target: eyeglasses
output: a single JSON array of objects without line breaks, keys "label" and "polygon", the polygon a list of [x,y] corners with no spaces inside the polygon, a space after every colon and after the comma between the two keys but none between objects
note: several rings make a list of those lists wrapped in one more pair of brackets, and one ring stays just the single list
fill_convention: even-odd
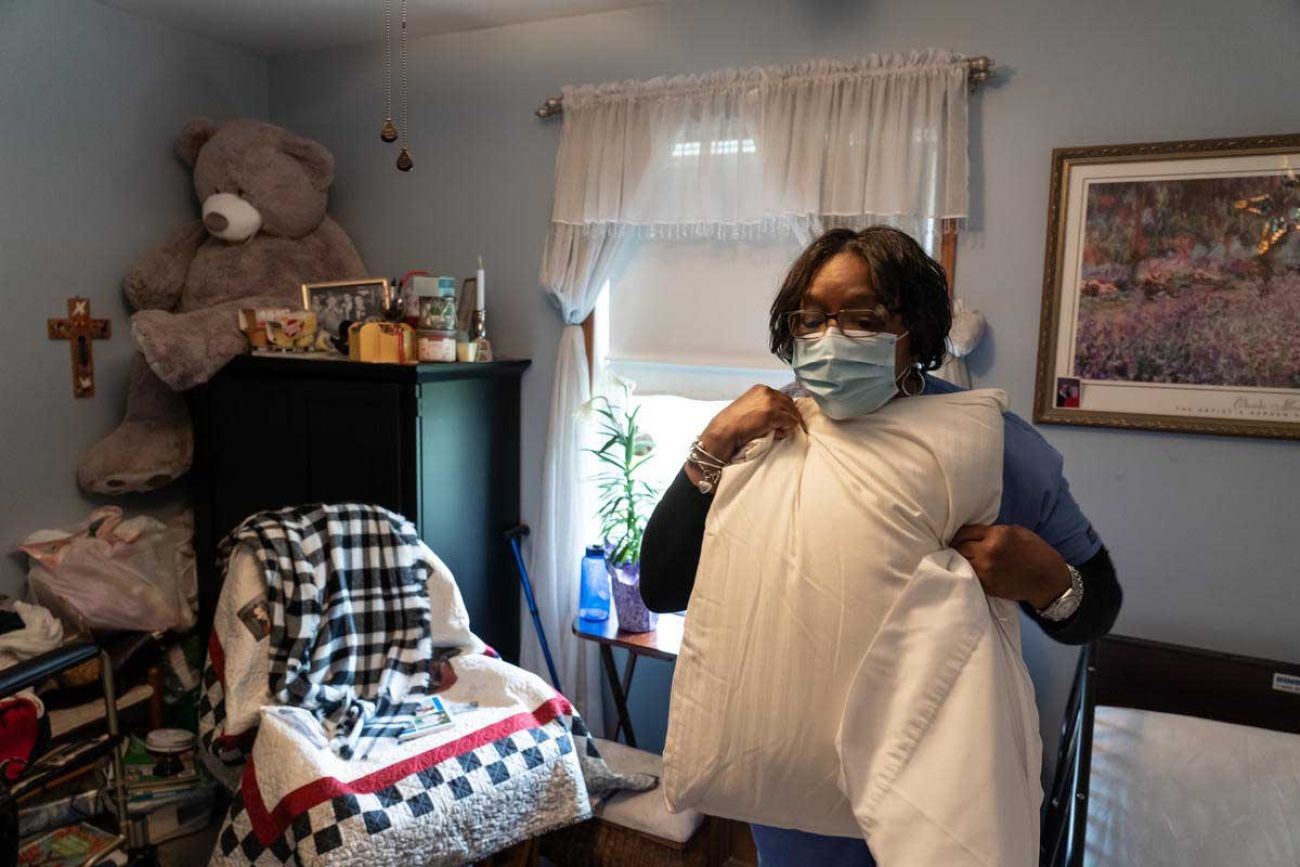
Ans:
[{"label": "eyeglasses", "polygon": [[823,335],[831,320],[835,321],[841,333],[850,338],[862,338],[888,330],[889,313],[882,305],[872,308],[841,309],[837,314],[828,314],[820,310],[797,310],[788,314],[789,331],[795,338],[809,339]]}]

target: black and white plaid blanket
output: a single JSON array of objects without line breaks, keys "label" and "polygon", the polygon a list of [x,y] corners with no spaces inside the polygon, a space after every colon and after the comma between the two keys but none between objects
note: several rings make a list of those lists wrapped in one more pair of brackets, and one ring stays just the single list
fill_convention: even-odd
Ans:
[{"label": "black and white plaid blanket", "polygon": [[433,567],[423,555],[416,530],[405,518],[376,505],[314,505],[258,513],[248,518],[221,543],[223,561],[237,545],[247,545],[255,553],[266,580],[270,635],[270,692],[278,703],[309,711],[320,720],[330,738],[330,747],[344,759],[353,755],[362,739],[397,735],[406,727],[428,687],[432,645],[427,582]]}]

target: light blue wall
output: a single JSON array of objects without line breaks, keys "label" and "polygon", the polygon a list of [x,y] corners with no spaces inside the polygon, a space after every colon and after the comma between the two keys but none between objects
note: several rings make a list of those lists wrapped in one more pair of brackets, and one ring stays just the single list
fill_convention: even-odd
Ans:
[{"label": "light blue wall", "polygon": [[[959,251],[958,291],[989,316],[993,332],[972,362],[979,383],[1005,387],[1019,411],[1029,412],[1034,380],[1050,153],[1052,147],[1300,131],[1300,8],[1289,0],[1114,0],[1066,3],[1035,0],[914,0],[908,3],[753,0],[686,0],[615,13],[416,40],[411,49],[413,173],[402,176],[391,167],[395,153],[377,140],[383,117],[383,47],[339,50],[271,62],[271,117],[327,143],[339,160],[333,207],[372,265],[389,274],[420,266],[465,275],[481,250],[489,266],[492,333],[503,352],[535,359],[525,385],[525,519],[537,526],[546,416],[559,324],[536,279],[550,203],[558,123],[538,121],[531,112],[562,85],[935,46],[996,58],[999,81],[974,97],[972,155],[975,216]],[[1293,542],[1300,505],[1300,445],[1295,443],[1047,427],[1043,432],[1065,455],[1075,494],[1110,547],[1128,593],[1119,632],[1245,653],[1300,659],[1300,577]],[[1024,645],[1039,687],[1046,740],[1052,745],[1074,651],[1049,645],[1030,628]],[[662,737],[668,666],[644,663],[633,696],[643,742],[655,747]],[[773,287],[755,287],[755,305],[766,305]]]},{"label": "light blue wall", "polygon": [[[267,62],[86,0],[0,0],[0,353],[0,546],[0,594],[21,592],[24,564],[9,552],[29,531],[65,526],[81,521],[94,504],[77,490],[74,466],[81,450],[115,427],[123,412],[128,363],[133,350],[120,283],[126,266],[174,225],[195,215],[187,172],[173,156],[172,144],[183,123],[193,116],[266,115]],[[94,344],[97,395],[92,399],[73,400],[68,343],[48,340],[45,319],[66,315],[66,297],[88,296],[94,316],[111,319],[113,337]],[[172,507],[181,493],[120,501],[127,509]]]}]

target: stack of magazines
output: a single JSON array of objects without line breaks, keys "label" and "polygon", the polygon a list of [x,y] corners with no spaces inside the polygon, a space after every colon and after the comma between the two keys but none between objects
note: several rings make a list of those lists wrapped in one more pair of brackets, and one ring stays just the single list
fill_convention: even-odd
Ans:
[{"label": "stack of magazines", "polygon": [[[213,784],[195,765],[192,749],[179,755],[163,767],[140,739],[133,737],[121,746],[129,819],[155,844],[205,829],[210,824],[214,791]],[[82,821],[85,817],[99,814],[104,809],[116,814],[115,782],[110,765],[107,784],[24,805],[18,814],[18,832],[23,839],[18,863],[24,867],[95,863],[90,859],[103,853],[103,863],[126,863],[122,851],[106,852],[117,837]],[[107,739],[106,735],[73,747],[59,746],[49,753],[55,766],[63,762],[73,767],[75,758],[84,754],[86,746],[102,745]]]},{"label": "stack of magazines", "polygon": [[111,851],[118,841],[118,836],[86,823],[79,823],[57,829],[34,840],[24,843],[18,851],[17,860],[18,867],[82,867],[86,864],[125,864],[127,859],[121,850]]},{"label": "stack of magazines", "polygon": [[[154,844],[201,829],[207,825],[211,808],[213,790],[211,784],[197,770],[193,751],[179,755],[180,769],[160,776],[158,762],[137,737],[131,737],[123,753],[124,780],[126,784],[128,814],[134,819],[147,819],[149,841]],[[111,793],[113,782],[110,778],[109,787]],[[108,806],[113,807],[111,795]]]}]

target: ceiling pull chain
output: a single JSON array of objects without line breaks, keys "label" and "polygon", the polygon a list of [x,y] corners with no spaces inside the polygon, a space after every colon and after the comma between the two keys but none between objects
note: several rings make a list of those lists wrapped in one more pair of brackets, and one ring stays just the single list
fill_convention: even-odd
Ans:
[{"label": "ceiling pull chain", "polygon": [[391,0],[385,0],[385,51],[386,81],[385,96],[386,108],[385,112],[386,118],[380,133],[381,140],[390,144],[398,139],[398,131],[392,119],[391,77]]},{"label": "ceiling pull chain", "polygon": [[396,166],[400,171],[407,172],[411,170],[414,164],[408,146],[408,134],[410,126],[408,96],[407,55],[407,0],[401,0],[400,47],[400,77],[401,131],[402,147],[396,162]]}]

